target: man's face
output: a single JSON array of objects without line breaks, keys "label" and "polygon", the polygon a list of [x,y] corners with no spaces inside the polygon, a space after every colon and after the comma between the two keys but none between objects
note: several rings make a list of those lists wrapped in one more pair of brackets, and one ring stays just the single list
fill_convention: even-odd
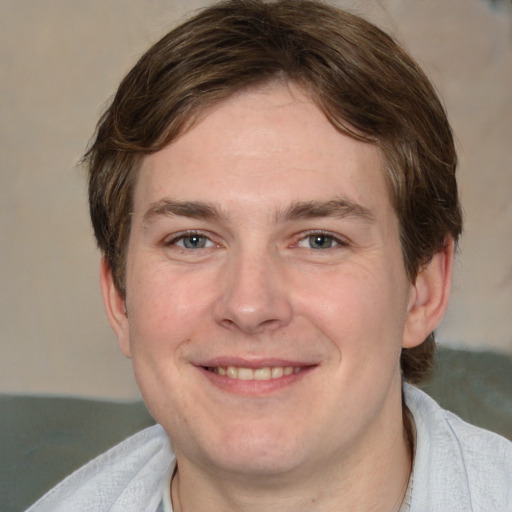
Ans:
[{"label": "man's face", "polygon": [[236,473],[268,474],[314,470],[316,466],[353,457],[384,442],[401,417],[401,384],[399,358],[414,288],[406,278],[398,235],[398,222],[389,200],[379,149],[338,133],[319,110],[297,87],[275,85],[234,96],[206,113],[192,129],[164,149],[144,159],[136,185],[127,263],[126,314],[115,327],[124,353],[132,358],[137,381],[151,413],[169,434],[181,464]]}]

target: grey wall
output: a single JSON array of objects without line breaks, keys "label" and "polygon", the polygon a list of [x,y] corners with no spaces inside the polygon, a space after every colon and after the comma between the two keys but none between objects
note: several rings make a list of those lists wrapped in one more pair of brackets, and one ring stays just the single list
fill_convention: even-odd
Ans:
[{"label": "grey wall", "polygon": [[[102,107],[123,75],[146,48],[187,12],[210,2],[183,0],[4,0],[0,1],[0,229],[1,233],[0,290],[0,391],[76,394],[85,396],[128,397],[137,393],[128,361],[124,360],[108,327],[101,304],[97,274],[99,256],[93,242],[87,214],[84,174],[77,166]],[[512,142],[512,4],[507,0],[386,0],[335,2],[363,13],[395,34],[428,71],[445,101],[457,136],[460,153],[460,186],[466,217],[466,228],[457,265],[451,306],[439,331],[438,339],[445,344],[463,344],[478,349],[486,347],[512,354],[512,166],[510,146]]]}]

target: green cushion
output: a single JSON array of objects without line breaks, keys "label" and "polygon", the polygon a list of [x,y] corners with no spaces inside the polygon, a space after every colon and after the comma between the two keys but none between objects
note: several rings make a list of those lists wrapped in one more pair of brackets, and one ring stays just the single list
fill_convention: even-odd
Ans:
[{"label": "green cushion", "polygon": [[[23,510],[40,496],[72,471],[132,434],[155,423],[142,402],[124,403],[82,399],[33,396],[0,395],[0,511],[5,512],[18,512]],[[497,432],[512,440],[512,358],[488,352],[480,353],[443,349],[439,350],[435,373],[430,382],[422,387],[444,407],[456,413],[469,422]]]},{"label": "green cushion", "polygon": [[492,352],[479,352],[456,350],[440,348],[437,355],[435,370],[432,378],[425,384],[420,387],[431,396],[444,408],[454,412],[468,422],[481,427],[498,433],[512,440],[512,357]]},{"label": "green cushion", "polygon": [[155,423],[142,402],[124,403],[72,398],[0,395],[0,511],[5,512],[19,512],[25,509],[39,497],[70,473],[99,454],[138,431]]}]

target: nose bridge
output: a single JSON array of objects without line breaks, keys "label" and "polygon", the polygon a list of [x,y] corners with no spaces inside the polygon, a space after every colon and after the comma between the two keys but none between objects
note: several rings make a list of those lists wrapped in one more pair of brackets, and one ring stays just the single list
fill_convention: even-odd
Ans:
[{"label": "nose bridge", "polygon": [[261,247],[245,247],[233,253],[226,264],[224,271],[224,284],[216,309],[216,317],[217,321],[227,327],[236,328],[246,333],[256,333],[266,329],[275,329],[290,322],[292,308],[285,285],[285,273],[279,256],[271,251]]}]

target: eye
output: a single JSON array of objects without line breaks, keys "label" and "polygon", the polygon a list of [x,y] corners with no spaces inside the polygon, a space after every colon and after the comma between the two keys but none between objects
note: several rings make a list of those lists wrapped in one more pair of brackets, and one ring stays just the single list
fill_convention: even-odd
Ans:
[{"label": "eye", "polygon": [[195,233],[188,234],[182,235],[173,239],[165,245],[171,246],[174,245],[186,249],[199,249],[216,246],[210,239],[203,235]]},{"label": "eye", "polygon": [[302,239],[298,242],[298,246],[303,248],[316,249],[329,249],[338,246],[342,245],[346,245],[331,235],[323,233],[314,233]]}]

